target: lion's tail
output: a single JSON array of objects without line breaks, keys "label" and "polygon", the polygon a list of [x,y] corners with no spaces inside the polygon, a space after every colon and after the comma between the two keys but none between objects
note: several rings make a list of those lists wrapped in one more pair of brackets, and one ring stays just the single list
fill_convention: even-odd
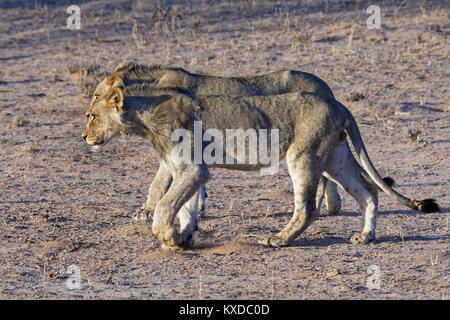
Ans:
[{"label": "lion's tail", "polygon": [[388,182],[383,179],[376,170],[371,161],[366,150],[359,131],[356,121],[348,109],[342,106],[346,112],[347,117],[345,129],[348,134],[356,152],[357,153],[363,167],[371,178],[381,190],[394,197],[399,202],[414,210],[425,212],[439,212],[440,208],[434,199],[427,199],[420,201],[416,200],[413,198],[407,198],[396,191],[390,186]]}]

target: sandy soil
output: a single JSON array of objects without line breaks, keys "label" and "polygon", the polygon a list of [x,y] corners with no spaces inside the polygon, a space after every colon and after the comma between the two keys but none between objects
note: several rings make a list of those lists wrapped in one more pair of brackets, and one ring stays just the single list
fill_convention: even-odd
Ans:
[{"label": "sandy soil", "polygon": [[[0,298],[52,299],[56,298],[235,299],[449,299],[449,183],[450,175],[449,60],[450,4],[446,1],[380,1],[382,30],[372,30],[366,27],[368,1],[246,1],[237,3],[212,1],[84,1],[81,5],[81,30],[68,30],[66,26],[66,8],[77,1],[7,1],[0,2],[0,226]],[[183,252],[163,252],[148,223],[133,222],[131,216],[145,199],[148,185],[156,172],[158,164],[155,152],[147,141],[137,137],[112,141],[100,152],[92,153],[81,138],[88,100],[80,97],[68,72],[68,66],[75,63],[100,63],[109,71],[120,62],[132,59],[141,62],[179,66],[191,71],[225,76],[255,74],[284,69],[302,70],[316,74],[327,82],[337,96],[355,115],[372,159],[381,174],[395,177],[400,193],[421,199],[435,197],[441,206],[442,213],[422,214],[405,208],[381,193],[377,230],[377,241],[369,245],[350,245],[346,239],[361,226],[357,203],[342,191],[343,211],[338,216],[326,216],[324,208],[319,219],[289,247],[277,249],[257,245],[257,238],[281,230],[286,224],[293,210],[292,186],[284,162],[278,175],[261,177],[258,173],[215,170],[208,188],[207,218],[201,221],[194,249]],[[367,289],[368,269],[372,264],[379,267],[381,277],[380,290]],[[68,269],[72,264],[80,267],[80,289],[70,289]]]}]

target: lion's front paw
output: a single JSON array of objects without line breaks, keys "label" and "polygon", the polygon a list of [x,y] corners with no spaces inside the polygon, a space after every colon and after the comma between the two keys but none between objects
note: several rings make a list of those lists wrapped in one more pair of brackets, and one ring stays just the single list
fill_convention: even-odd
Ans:
[{"label": "lion's front paw", "polygon": [[187,249],[192,248],[194,241],[194,232],[187,232],[179,233],[173,229],[169,229],[164,231],[162,231],[157,228],[153,227],[153,232],[162,243],[162,249],[177,251],[183,250]]},{"label": "lion's front paw", "polygon": [[137,209],[133,216],[133,220],[140,221],[149,221],[153,215],[154,210],[149,210],[144,208],[141,208]]},{"label": "lion's front paw", "polygon": [[286,242],[283,238],[276,236],[266,236],[259,240],[258,243],[263,245],[275,247],[287,246],[289,243]]},{"label": "lion's front paw", "polygon": [[164,241],[161,245],[161,248],[165,250],[177,251],[181,251],[192,248],[193,246],[193,238],[192,236],[187,239],[177,244],[173,244],[173,242],[168,242],[164,243]]},{"label": "lion's front paw", "polygon": [[194,236],[192,233],[188,235],[187,234],[186,239],[182,240],[182,241],[179,245],[184,248],[187,249],[189,249],[193,247],[194,241]]},{"label": "lion's front paw", "polygon": [[349,242],[353,244],[367,244],[374,241],[375,239],[374,235],[370,231],[369,233],[365,232],[366,233],[357,233],[350,237]]}]

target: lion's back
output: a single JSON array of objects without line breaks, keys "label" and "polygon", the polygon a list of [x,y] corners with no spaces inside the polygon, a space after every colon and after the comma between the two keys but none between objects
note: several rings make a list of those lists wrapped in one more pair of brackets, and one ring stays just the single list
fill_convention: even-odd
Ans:
[{"label": "lion's back", "polygon": [[282,71],[278,71],[263,75],[250,77],[246,80],[260,91],[262,95],[273,95],[299,91],[303,91],[316,94],[320,96],[334,98],[332,91],[324,81],[315,75],[304,72],[292,70],[286,70]]}]

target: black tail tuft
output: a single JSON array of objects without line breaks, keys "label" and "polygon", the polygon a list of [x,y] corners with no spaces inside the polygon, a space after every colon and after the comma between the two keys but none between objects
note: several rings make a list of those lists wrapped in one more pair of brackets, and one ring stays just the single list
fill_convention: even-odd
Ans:
[{"label": "black tail tuft", "polygon": [[419,202],[423,203],[422,204],[422,209],[421,211],[429,213],[435,212],[439,212],[441,211],[438,205],[434,199],[426,199]]},{"label": "black tail tuft", "polygon": [[413,209],[423,212],[430,213],[435,212],[439,212],[441,211],[438,205],[434,199],[427,199],[420,201],[418,201],[413,198],[412,197],[411,202]]},{"label": "black tail tuft", "polygon": [[385,177],[384,179],[383,177],[384,182],[391,187],[396,187],[396,184],[393,178],[389,177]]}]

